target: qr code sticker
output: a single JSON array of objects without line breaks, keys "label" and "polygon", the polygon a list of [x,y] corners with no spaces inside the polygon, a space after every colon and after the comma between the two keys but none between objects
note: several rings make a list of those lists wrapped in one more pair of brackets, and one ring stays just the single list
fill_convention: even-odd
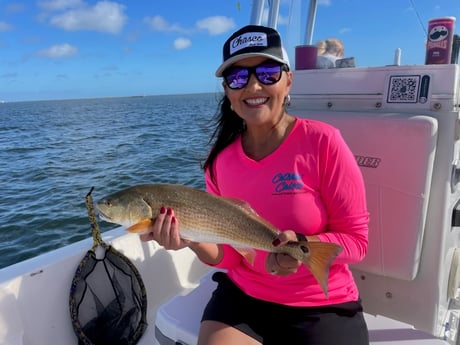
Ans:
[{"label": "qr code sticker", "polygon": [[420,75],[414,75],[412,76],[394,76],[390,77],[389,89],[388,96],[388,103],[417,103],[418,92],[420,83]]}]

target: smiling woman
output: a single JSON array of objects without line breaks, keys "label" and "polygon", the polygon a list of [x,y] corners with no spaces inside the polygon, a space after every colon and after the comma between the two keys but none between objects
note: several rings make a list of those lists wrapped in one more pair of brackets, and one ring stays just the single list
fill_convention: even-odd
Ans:
[{"label": "smiling woman", "polygon": [[[281,231],[271,238],[273,248],[280,248],[301,238],[311,243],[321,241],[343,248],[330,270],[327,290],[323,291],[314,277],[313,268],[307,269],[298,257],[268,250],[252,249],[256,253],[253,265],[247,264],[238,248],[228,244],[183,241],[180,236],[179,227],[189,228],[181,219],[180,209],[158,207],[154,224],[141,236],[144,241],[154,240],[167,249],[178,250],[188,246],[204,264],[227,270],[215,274],[213,279],[219,283],[203,313],[198,340],[199,345],[236,344],[304,344],[309,339],[319,339],[322,344],[367,345],[369,340],[356,285],[347,264],[360,261],[366,252],[368,215],[363,180],[353,155],[336,129],[321,122],[297,118],[288,113],[287,108],[293,75],[279,34],[275,29],[258,25],[248,25],[238,30],[229,37],[223,47],[223,60],[215,75],[223,78],[224,95],[221,101],[210,152],[204,164],[207,192],[223,197],[241,200]],[[308,326],[312,317],[319,320],[314,327]],[[278,315],[269,322],[263,315]]]}]

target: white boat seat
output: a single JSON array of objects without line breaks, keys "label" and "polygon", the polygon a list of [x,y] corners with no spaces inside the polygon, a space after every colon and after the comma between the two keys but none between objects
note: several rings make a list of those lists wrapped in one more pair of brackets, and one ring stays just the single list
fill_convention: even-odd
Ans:
[{"label": "white boat seat", "polygon": [[434,117],[397,114],[376,115],[372,113],[346,112],[315,112],[301,115],[308,118],[314,118],[327,122],[340,129],[342,135],[354,154],[361,169],[365,182],[368,206],[370,214],[368,254],[363,261],[355,266],[361,271],[398,279],[413,280],[418,272],[428,206],[437,138],[437,121]]},{"label": "white boat seat", "polygon": [[[214,289],[217,284],[210,278],[215,271],[212,271],[203,277],[199,286],[186,295],[177,295],[159,307],[156,314],[155,335],[154,345],[196,345],[202,312]],[[411,326],[405,323],[394,320],[381,316],[373,316],[365,313],[366,324],[368,324],[370,340],[370,345],[449,345],[446,341],[436,338],[430,334],[415,329]],[[151,329],[148,334],[152,334]]]}]

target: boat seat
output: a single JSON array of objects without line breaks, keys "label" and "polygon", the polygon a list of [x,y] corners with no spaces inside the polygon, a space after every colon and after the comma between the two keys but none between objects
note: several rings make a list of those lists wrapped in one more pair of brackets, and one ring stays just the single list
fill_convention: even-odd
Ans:
[{"label": "boat seat", "polygon": [[373,113],[316,111],[311,113],[303,112],[301,116],[327,122],[340,129],[342,135],[354,154],[362,172],[365,183],[368,207],[370,214],[368,254],[362,262],[353,266],[361,271],[398,279],[413,280],[418,272],[428,206],[437,138],[437,120],[433,117],[389,113],[377,116]]},{"label": "boat seat", "polygon": [[[205,306],[217,284],[210,278],[215,271],[210,271],[201,280],[200,285],[185,295],[177,295],[159,307],[156,314],[155,333],[154,345],[196,345],[201,316]],[[381,316],[376,316],[365,314],[366,322],[368,326],[371,345],[448,345],[448,343],[427,333],[414,329],[411,325]],[[152,335],[152,329],[147,334]]]}]

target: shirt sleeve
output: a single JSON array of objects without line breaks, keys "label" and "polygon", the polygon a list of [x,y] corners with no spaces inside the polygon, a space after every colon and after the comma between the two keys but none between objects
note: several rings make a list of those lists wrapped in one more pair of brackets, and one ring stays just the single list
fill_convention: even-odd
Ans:
[{"label": "shirt sleeve", "polygon": [[367,210],[364,181],[360,170],[353,155],[338,130],[334,130],[333,135],[324,138],[320,148],[320,164],[321,180],[320,184],[321,192],[328,216],[328,228],[318,236],[321,241],[337,243],[342,246],[343,250],[336,260],[337,263],[355,263],[361,261],[367,253],[368,239],[368,230],[369,214]]}]

